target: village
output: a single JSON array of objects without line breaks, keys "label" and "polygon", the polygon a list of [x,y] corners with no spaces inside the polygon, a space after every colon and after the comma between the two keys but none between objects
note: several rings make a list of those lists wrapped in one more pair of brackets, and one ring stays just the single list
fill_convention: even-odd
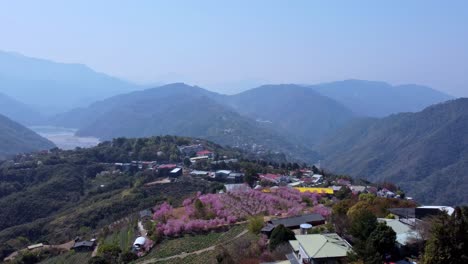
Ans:
[{"label": "village", "polygon": [[[111,164],[113,169],[100,173],[126,173],[130,175],[137,173],[149,173],[154,180],[145,183],[143,188],[150,188],[155,185],[182,184],[187,180],[217,182],[223,187],[215,193],[197,193],[185,199],[181,207],[173,207],[168,201],[140,211],[129,221],[119,221],[110,226],[110,231],[125,227],[131,235],[127,239],[133,241],[130,248],[116,248],[105,241],[99,233],[88,237],[77,237],[72,241],[62,245],[33,244],[20,252],[11,253],[4,261],[14,261],[17,256],[23,253],[47,249],[54,249],[63,251],[91,253],[91,259],[98,259],[118,250],[128,252],[126,260],[144,263],[151,263],[161,261],[156,256],[166,241],[181,239],[187,236],[197,236],[212,233],[223,233],[240,226],[239,232],[232,240],[239,239],[247,233],[253,233],[255,242],[263,244],[258,249],[258,263],[349,263],[350,255],[354,254],[353,244],[358,243],[347,231],[353,220],[349,213],[353,207],[364,204],[379,211],[376,224],[383,223],[395,233],[394,245],[383,254],[389,263],[410,264],[417,256],[417,249],[426,237],[420,228],[429,216],[445,212],[449,215],[454,214],[454,208],[446,206],[419,206],[399,188],[388,183],[374,184],[328,173],[315,166],[308,167],[295,164],[283,169],[266,166],[266,172],[253,172],[240,166],[241,161],[235,157],[221,156],[199,144],[178,147],[179,152],[185,157],[180,163],[160,163],[156,161],[144,161],[118,162]],[[344,200],[353,202],[348,207],[349,222],[345,224],[341,223],[336,209]],[[177,263],[183,263],[185,257],[195,254],[204,254],[206,249],[201,248],[167,257],[163,259],[177,259]],[[208,251],[214,250],[215,246],[210,246]],[[397,204],[403,207],[390,207]],[[125,225],[134,226],[132,230]]]}]

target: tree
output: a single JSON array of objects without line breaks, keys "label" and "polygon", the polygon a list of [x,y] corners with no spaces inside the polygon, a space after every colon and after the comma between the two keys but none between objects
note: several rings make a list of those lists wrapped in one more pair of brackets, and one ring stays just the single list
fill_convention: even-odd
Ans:
[{"label": "tree", "polygon": [[[366,242],[367,244],[367,248],[371,251],[377,252],[380,256],[384,256],[389,253],[394,249],[396,241],[396,234],[391,227],[388,226],[384,223],[379,223],[375,229],[370,235]],[[376,255],[377,254],[373,254],[369,257]]]},{"label": "tree", "polygon": [[278,245],[279,247],[279,245],[295,239],[295,235],[294,232],[287,228],[283,225],[281,224],[274,228],[271,235],[270,240],[270,249],[271,251],[275,250]]},{"label": "tree", "polygon": [[98,249],[98,253],[107,260],[112,263],[116,263],[119,258],[119,256],[122,251],[119,246],[118,246],[114,244],[101,244]]},{"label": "tree", "polygon": [[444,213],[443,213],[433,219],[431,229],[431,235],[426,245],[423,257],[423,264],[448,263],[452,263],[456,264],[460,263],[468,263],[468,216],[466,207],[462,208],[457,207],[451,217]]},{"label": "tree", "polygon": [[377,224],[377,219],[369,210],[365,209],[362,209],[355,211],[351,214],[347,213],[350,218],[351,222],[350,231],[349,229],[351,235],[358,240],[365,241],[376,228],[378,223]]},{"label": "tree", "polygon": [[253,186],[255,182],[258,178],[256,171],[252,168],[250,167],[246,169],[244,177],[244,182],[248,184],[249,186],[253,187]]},{"label": "tree", "polygon": [[264,224],[264,220],[263,216],[259,215],[257,216],[253,216],[249,218],[248,223],[248,230],[253,234],[259,234]]},{"label": "tree", "polygon": [[109,262],[104,258],[100,256],[96,256],[92,257],[92,258],[88,260],[88,264],[109,264]]},{"label": "tree", "polygon": [[185,157],[183,163],[184,161],[184,166],[186,167],[190,167],[191,163],[190,159],[187,157]]},{"label": "tree", "polygon": [[125,264],[128,263],[129,263],[137,259],[138,259],[138,257],[135,253],[128,251],[121,254],[120,258],[120,262]]}]

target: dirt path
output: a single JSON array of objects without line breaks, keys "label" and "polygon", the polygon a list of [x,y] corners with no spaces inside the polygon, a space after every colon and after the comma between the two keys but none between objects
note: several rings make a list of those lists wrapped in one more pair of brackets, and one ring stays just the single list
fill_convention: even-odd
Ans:
[{"label": "dirt path", "polygon": [[239,234],[235,237],[229,240],[222,243],[217,244],[213,246],[188,253],[185,252],[180,254],[164,258],[155,258],[143,261],[138,263],[142,264],[149,264],[164,261],[166,261],[177,258],[182,259],[188,256],[193,255],[197,255],[206,252],[214,250],[216,246],[230,243],[246,234],[249,230],[245,230]]}]

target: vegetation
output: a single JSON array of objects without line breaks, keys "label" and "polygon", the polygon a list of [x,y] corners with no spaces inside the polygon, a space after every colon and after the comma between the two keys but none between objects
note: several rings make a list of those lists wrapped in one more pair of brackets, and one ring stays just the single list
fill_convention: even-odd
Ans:
[{"label": "vegetation", "polygon": [[286,243],[290,240],[294,240],[295,239],[295,235],[292,231],[281,224],[274,228],[271,234],[269,246],[270,250],[274,250],[280,245],[284,243]]},{"label": "vegetation", "polygon": [[451,217],[446,214],[441,214],[433,219],[429,238],[426,245],[423,257],[423,264],[449,263],[460,264],[468,262],[468,207],[462,207],[464,208],[457,207]]},{"label": "vegetation", "polygon": [[381,119],[367,119],[356,121],[342,129],[335,135],[321,145],[320,152],[325,158],[323,163],[330,169],[339,173],[347,172],[351,175],[363,177],[375,182],[387,179],[403,187],[404,191],[421,203],[456,205],[468,201],[468,182],[466,174],[468,159],[468,132],[468,99],[458,99],[430,107],[421,112],[397,114]]},{"label": "vegetation", "polygon": [[[198,191],[205,193],[217,190],[220,184],[199,180],[194,181],[187,179],[173,183],[144,187],[144,183],[155,179],[157,175],[140,172],[123,172],[115,171],[114,162],[129,162],[133,160],[156,160],[161,163],[182,161],[185,156],[178,152],[177,146],[195,143],[203,143],[205,147],[224,155],[239,157],[240,152],[222,147],[205,141],[167,136],[144,139],[116,139],[110,142],[105,142],[94,148],[65,151],[54,149],[49,153],[30,154],[16,157],[10,161],[0,162],[0,231],[0,259],[18,249],[24,247],[28,243],[43,242],[47,244],[59,244],[70,240],[79,235],[89,235],[93,232],[106,232],[103,228],[115,221],[164,201],[168,201],[179,206],[187,196],[191,196]],[[16,239],[22,236],[27,238],[27,243],[19,243]]]},{"label": "vegetation", "polygon": [[15,122],[0,114],[0,160],[14,154],[23,153],[42,150],[47,150],[54,147],[53,143],[42,137],[37,134],[29,129]]}]

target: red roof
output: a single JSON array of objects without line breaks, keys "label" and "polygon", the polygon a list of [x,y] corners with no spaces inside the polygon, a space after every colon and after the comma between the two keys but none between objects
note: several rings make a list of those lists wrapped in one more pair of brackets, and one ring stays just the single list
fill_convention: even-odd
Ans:
[{"label": "red roof", "polygon": [[282,175],[274,174],[266,173],[268,174],[263,174],[258,176],[262,179],[268,180],[277,181],[278,181],[281,176]]},{"label": "red roof", "polygon": [[203,151],[198,151],[196,154],[200,156],[208,155],[214,153],[208,150],[201,150]]},{"label": "red roof", "polygon": [[172,169],[177,167],[177,165],[175,164],[165,164],[161,165],[157,168],[162,169]]}]

